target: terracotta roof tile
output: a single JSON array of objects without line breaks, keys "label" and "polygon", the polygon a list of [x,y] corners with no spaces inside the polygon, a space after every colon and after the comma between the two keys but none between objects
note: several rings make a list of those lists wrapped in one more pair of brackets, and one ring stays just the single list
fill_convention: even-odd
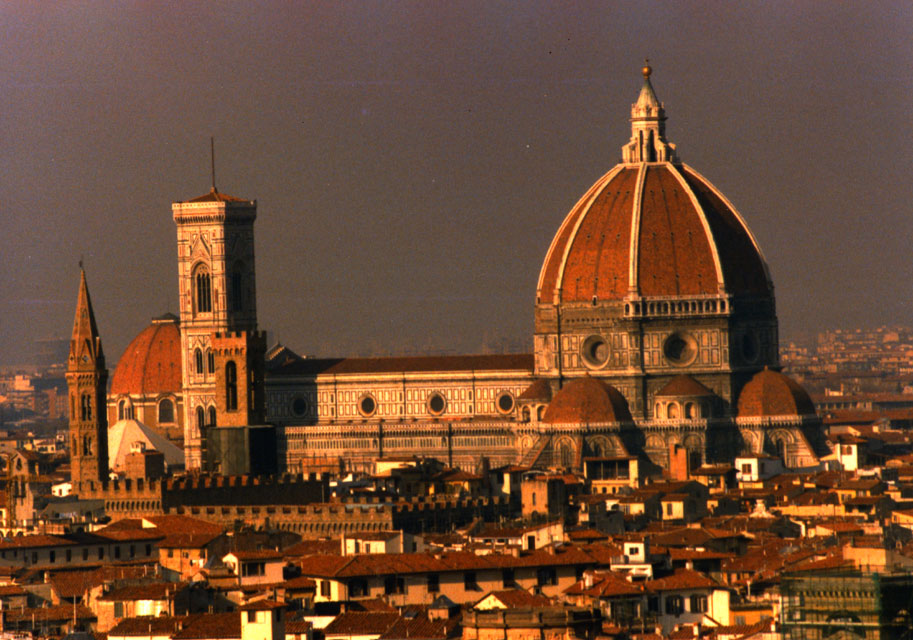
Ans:
[{"label": "terracotta roof tile", "polygon": [[369,611],[365,612],[345,612],[340,614],[324,628],[324,636],[337,635],[349,636],[354,635],[380,635],[391,629],[400,617],[397,612]]},{"label": "terracotta roof tile", "polygon": [[186,202],[193,203],[216,202],[251,202],[243,198],[240,198],[219,192],[214,187],[207,193],[189,200]]},{"label": "terracotta roof tile", "polygon": [[108,601],[132,601],[143,600],[166,601],[174,597],[175,594],[183,589],[186,585],[182,583],[160,582],[153,582],[151,583],[126,586],[114,589],[99,597],[99,600]]},{"label": "terracotta roof tile", "polygon": [[223,613],[199,614],[189,616],[186,620],[183,629],[173,636],[173,640],[211,640],[232,639],[241,638],[241,627],[240,614],[236,612]]},{"label": "terracotta roof tile", "polygon": [[151,635],[156,636],[170,636],[180,630],[187,620],[188,616],[141,616],[122,619],[112,628],[108,632],[108,636],[139,636],[147,638]]},{"label": "terracotta roof tile", "polygon": [[493,596],[508,608],[533,607],[549,606],[551,602],[547,596],[532,594],[522,589],[508,589],[506,590],[493,591],[486,595],[475,604],[489,597]]},{"label": "terracotta roof tile", "polygon": [[719,588],[721,585],[714,580],[699,572],[686,569],[679,569],[672,575],[648,581],[644,585],[647,590],[655,592],[688,589],[713,588]]}]

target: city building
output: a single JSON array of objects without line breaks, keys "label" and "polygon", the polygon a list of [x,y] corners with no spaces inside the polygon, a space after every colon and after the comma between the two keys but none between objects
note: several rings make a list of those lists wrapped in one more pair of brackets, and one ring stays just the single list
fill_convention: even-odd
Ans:
[{"label": "city building", "polygon": [[[730,463],[738,453],[778,455],[787,467],[813,467],[828,451],[814,405],[803,388],[780,372],[774,293],[766,262],[746,223],[731,203],[699,173],[679,160],[675,146],[666,138],[664,107],[652,88],[650,66],[643,67],[643,87],[631,110],[632,138],[622,148],[623,159],[588,190],[560,224],[544,259],[534,299],[534,354],[326,359],[300,356],[280,344],[268,350],[257,324],[253,232],[257,202],[212,191],[172,206],[178,241],[180,319],[158,319],[133,342],[153,343],[153,335],[168,333],[167,346],[128,348],[117,368],[108,411],[124,419],[130,406],[167,431],[182,424],[186,467],[222,473],[307,472],[313,460],[340,460],[344,468],[363,468],[378,457],[423,455],[472,472],[504,465],[582,469],[586,460],[637,460],[635,474],[645,477],[671,467],[670,452],[679,449],[684,473],[710,463]],[[149,385],[150,366],[167,373],[167,384]]]}]

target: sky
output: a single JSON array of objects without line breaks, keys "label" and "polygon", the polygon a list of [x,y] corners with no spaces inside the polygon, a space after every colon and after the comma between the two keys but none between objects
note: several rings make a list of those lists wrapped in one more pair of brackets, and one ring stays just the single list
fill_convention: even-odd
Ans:
[{"label": "sky", "polygon": [[616,163],[630,135],[629,110],[639,91],[644,58],[650,58],[653,86],[667,109],[667,136],[682,158],[726,194],[747,221],[768,260],[775,285],[782,340],[832,327],[913,324],[913,211],[913,2],[511,2],[487,1],[233,2],[0,1],[0,366],[32,362],[36,339],[70,336],[82,259],[104,347],[111,364],[153,317],[177,308],[177,260],[171,203],[204,194],[210,187],[210,135],[215,137],[216,184],[223,193],[257,200],[256,255],[258,313],[261,328],[299,353],[324,356],[472,352],[530,349],[536,281],[551,238],[580,195]]}]

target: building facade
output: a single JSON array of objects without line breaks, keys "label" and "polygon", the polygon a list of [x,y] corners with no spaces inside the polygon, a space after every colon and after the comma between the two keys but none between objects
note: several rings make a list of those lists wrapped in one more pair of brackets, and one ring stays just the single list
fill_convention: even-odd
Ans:
[{"label": "building facade", "polygon": [[773,286],[764,257],[744,220],[730,202],[693,168],[681,163],[665,132],[665,109],[652,88],[650,67],[643,67],[643,87],[631,110],[632,138],[622,148],[623,161],[600,178],[565,217],[545,255],[534,299],[534,353],[479,356],[329,359],[302,357],[279,344],[268,350],[257,328],[253,237],[256,203],[216,192],[172,205],[178,236],[183,427],[187,469],[206,467],[204,430],[268,423],[276,426],[280,468],[297,473],[336,459],[349,468],[366,467],[379,456],[430,455],[468,470],[505,464],[581,468],[586,457],[635,457],[644,476],[670,466],[670,450],[684,449],[689,469],[707,462],[730,461],[740,452],[779,454],[790,467],[813,466],[825,451],[814,406],[801,386],[779,373],[778,332]]}]

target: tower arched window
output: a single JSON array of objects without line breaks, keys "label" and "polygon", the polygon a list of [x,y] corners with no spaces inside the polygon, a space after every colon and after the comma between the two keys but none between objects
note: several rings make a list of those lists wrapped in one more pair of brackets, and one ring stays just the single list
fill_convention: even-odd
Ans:
[{"label": "tower arched window", "polygon": [[158,409],[158,422],[161,424],[174,422],[174,404],[170,398],[164,398],[159,402]]},{"label": "tower arched window", "polygon": [[212,349],[207,349],[206,355],[207,361],[207,370],[209,374],[214,374],[215,370],[214,355]]},{"label": "tower arched window", "polygon": [[243,266],[239,264],[234,266],[231,274],[230,285],[230,296],[231,300],[230,307],[233,312],[239,312],[243,311],[244,303],[243,280]]},{"label": "tower arched window", "polygon": [[216,426],[216,408],[213,406],[211,406],[208,411],[208,426]]},{"label": "tower arched window", "polygon": [[92,420],[92,412],[91,395],[87,394],[83,394],[81,397],[81,409],[80,413],[81,417],[81,420],[86,421]]},{"label": "tower arched window", "polygon": [[199,348],[194,351],[195,372],[200,375],[204,374],[203,355],[202,351]]},{"label": "tower arched window", "polygon": [[205,425],[205,413],[203,407],[197,407],[196,412],[196,421],[198,429],[202,430]]},{"label": "tower arched window", "polygon": [[118,420],[125,420],[125,409],[126,401],[122,399],[118,403],[117,408]]},{"label": "tower arched window", "polygon": [[208,313],[212,311],[211,283],[210,274],[205,268],[201,268],[196,273],[194,277],[195,310],[199,313]]},{"label": "tower arched window", "polygon": [[235,362],[230,360],[226,363],[225,372],[225,376],[226,410],[231,411],[237,410],[238,399],[237,390],[237,370]]}]

